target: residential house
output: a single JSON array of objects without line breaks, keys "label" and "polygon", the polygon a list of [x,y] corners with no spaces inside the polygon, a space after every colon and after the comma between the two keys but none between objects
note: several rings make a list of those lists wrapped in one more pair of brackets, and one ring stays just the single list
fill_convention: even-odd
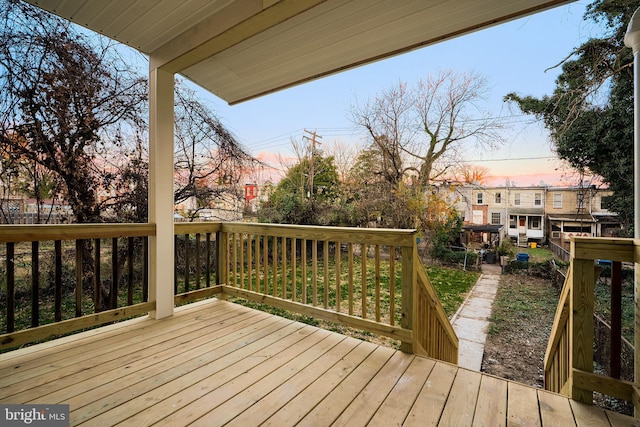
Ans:
[{"label": "residential house", "polygon": [[[567,243],[572,236],[591,237],[609,237],[617,235],[622,227],[616,213],[609,210],[612,191],[599,189],[594,186],[586,187],[550,187],[540,186],[522,187],[504,186],[502,187],[473,187],[471,194],[471,214],[464,216],[467,230],[472,225],[492,226],[503,225],[507,226],[506,235],[520,246],[526,246],[531,242],[543,243],[547,238]],[[461,213],[467,208],[463,205],[457,206]]]},{"label": "residential house", "polygon": [[548,226],[548,234],[550,239],[562,243],[566,243],[574,236],[590,237],[613,236],[622,228],[616,213],[609,211],[610,202],[613,191],[597,189],[594,185],[588,187],[577,187],[549,188],[546,195]]}]

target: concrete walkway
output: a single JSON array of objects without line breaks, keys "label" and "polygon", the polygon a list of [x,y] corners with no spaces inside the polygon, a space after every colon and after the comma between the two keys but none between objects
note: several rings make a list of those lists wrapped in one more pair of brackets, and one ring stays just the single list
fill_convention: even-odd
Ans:
[{"label": "concrete walkway", "polygon": [[489,323],[492,310],[492,306],[498,287],[501,271],[501,267],[497,264],[483,264],[481,277],[472,289],[466,299],[451,320],[454,329],[459,339],[459,355],[458,366],[480,372]]}]

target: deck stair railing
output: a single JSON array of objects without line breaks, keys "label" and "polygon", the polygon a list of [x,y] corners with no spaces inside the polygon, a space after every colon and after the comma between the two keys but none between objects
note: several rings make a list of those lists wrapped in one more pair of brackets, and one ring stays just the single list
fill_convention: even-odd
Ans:
[{"label": "deck stair railing", "polygon": [[[403,350],[457,363],[458,340],[417,256],[416,231],[410,230],[366,229],[283,225],[202,222],[175,224],[175,269],[174,298],[176,305],[215,295],[221,298],[239,297],[399,340]],[[155,226],[147,224],[99,224],[95,225],[33,226],[3,226],[0,241],[5,242],[6,266],[3,279],[7,284],[7,306],[3,316],[5,333],[0,336],[0,350],[45,338],[151,311],[155,308],[153,301],[148,301],[147,237],[155,234]],[[15,246],[31,243],[34,251],[31,260],[33,317],[38,320],[39,305],[47,298],[39,295],[39,241],[54,248],[55,316],[52,323],[40,326],[37,320],[21,331],[15,330]],[[69,274],[69,268],[62,266],[62,252],[72,259],[75,245],[75,313],[61,314],[63,286],[62,274]],[[89,276],[86,271],[86,248],[91,248],[93,268]],[[92,280],[94,287],[87,286],[87,280]],[[105,290],[91,295],[94,289]],[[104,269],[112,273],[100,275]]]},{"label": "deck stair railing", "polygon": [[[605,395],[633,402],[637,413],[640,401],[639,389],[634,383],[620,379],[621,301],[621,263],[634,263],[640,244],[632,239],[572,238],[570,267],[560,296],[544,360],[544,370],[545,388],[584,403],[593,403],[593,391],[599,392]],[[611,319],[612,323],[611,354],[611,364],[608,375],[594,373],[594,329],[595,285],[599,272],[596,260],[611,260],[612,271],[611,280]]]}]

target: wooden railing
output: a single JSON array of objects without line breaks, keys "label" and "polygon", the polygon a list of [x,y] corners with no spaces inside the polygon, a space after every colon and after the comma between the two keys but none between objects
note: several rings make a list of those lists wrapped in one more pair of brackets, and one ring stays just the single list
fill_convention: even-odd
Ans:
[{"label": "wooden railing", "polygon": [[414,351],[419,354],[437,358],[457,364],[458,360],[458,338],[450,322],[444,321],[447,317],[424,268],[421,263],[418,263],[417,290],[415,301],[416,307],[416,319],[420,320],[415,322],[414,337]]},{"label": "wooden railing", "polygon": [[[0,336],[0,350],[102,324],[154,310],[154,304],[148,301],[147,237],[155,234],[155,226],[147,224],[83,224],[79,225],[3,225],[0,229],[0,242],[4,242],[4,281],[6,285],[4,296],[4,315],[0,321],[4,334]],[[110,277],[101,275],[105,258],[109,259],[107,263]],[[21,279],[27,278],[27,283],[22,280],[16,280],[17,269],[24,270]],[[43,278],[47,286],[41,287],[41,278],[45,274],[53,277]],[[63,258],[72,257],[72,262],[63,263]],[[141,267],[134,273],[135,262]],[[53,319],[45,319],[52,313]],[[73,263],[72,269],[66,267]]]},{"label": "wooden railing", "polygon": [[549,247],[552,252],[560,260],[564,262],[568,262],[570,259],[570,255],[569,251],[568,251],[561,246],[554,242],[550,240],[549,241]]},{"label": "wooden railing", "polygon": [[219,262],[217,258],[220,253],[219,244],[219,235],[222,225],[221,223],[207,222],[174,224],[175,239],[174,244],[174,300],[176,304],[183,304],[222,293],[217,266]]},{"label": "wooden railing", "polygon": [[415,352],[457,364],[457,339],[431,284],[417,258],[416,232],[412,230],[369,229],[230,223],[224,223],[219,234],[221,253],[219,276],[225,294],[269,305],[399,340],[404,351]]},{"label": "wooden railing", "polygon": [[[633,383],[613,377],[619,374],[619,353],[615,348],[620,339],[620,328],[616,327],[616,338],[612,338],[612,365],[609,376],[594,373],[594,357],[593,353],[594,337],[594,295],[596,278],[599,274],[595,261],[599,259],[611,260],[614,273],[612,279],[612,306],[619,305],[620,294],[615,290],[620,284],[620,275],[615,273],[623,262],[635,262],[636,252],[640,246],[639,242],[629,239],[573,238],[571,244],[571,265],[559,301],[544,361],[545,388],[552,391],[563,394],[583,403],[592,403],[594,391],[613,397],[633,402],[637,412],[639,408],[640,396],[637,386]],[[612,323],[619,325],[621,312],[613,308],[612,313]]]},{"label": "wooden railing", "polygon": [[[415,231],[232,223],[202,223],[175,223],[174,302],[180,304],[215,295],[221,298],[239,297],[399,340],[403,351],[414,352],[457,364],[458,340],[417,256]],[[156,233],[153,224],[100,225],[29,226],[3,226],[0,241],[6,242],[7,282],[6,333],[0,336],[0,350],[47,337],[102,324],[126,317],[149,312],[155,308],[153,302],[148,302],[148,263],[137,261],[143,267],[141,284],[133,285],[133,253],[147,260],[147,237]],[[39,241],[53,241],[55,256],[55,323],[42,326],[32,322],[32,328],[16,332],[13,327],[15,311],[14,249],[17,242],[33,242],[36,248]],[[61,246],[75,241],[75,313],[62,315],[62,277]],[[31,264],[33,305],[37,307],[40,270],[36,251]],[[100,276],[104,258],[110,258],[111,277]],[[92,270],[86,273],[86,247],[92,248]],[[137,305],[133,301],[134,287],[144,294]],[[133,238],[142,237],[142,250],[135,250]],[[111,239],[111,250],[105,249],[102,239]],[[118,281],[120,277],[127,277],[128,288]],[[125,287],[127,297],[118,296]],[[86,286],[89,279],[94,286]]]}]

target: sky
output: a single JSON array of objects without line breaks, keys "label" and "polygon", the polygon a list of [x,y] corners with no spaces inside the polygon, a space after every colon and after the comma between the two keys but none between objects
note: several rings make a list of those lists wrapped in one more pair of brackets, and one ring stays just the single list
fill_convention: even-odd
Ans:
[{"label": "sky", "polygon": [[363,66],[233,106],[207,92],[204,96],[222,120],[251,154],[280,170],[279,157],[291,156],[291,140],[303,142],[304,129],[317,132],[324,147],[338,140],[342,143],[363,145],[366,141],[364,134],[351,120],[350,110],[352,105],[364,102],[401,81],[410,85],[442,70],[479,73],[488,81],[488,90],[483,108],[493,116],[508,116],[507,125],[502,132],[505,143],[500,149],[488,152],[467,150],[465,160],[489,169],[488,185],[503,185],[507,179],[516,186],[576,184],[575,177],[554,155],[547,131],[531,116],[523,115],[515,105],[503,103],[503,96],[511,92],[539,97],[552,92],[560,67],[553,68],[575,48],[589,38],[600,34],[595,24],[582,20],[588,1],[578,1],[573,3],[381,61]]}]

